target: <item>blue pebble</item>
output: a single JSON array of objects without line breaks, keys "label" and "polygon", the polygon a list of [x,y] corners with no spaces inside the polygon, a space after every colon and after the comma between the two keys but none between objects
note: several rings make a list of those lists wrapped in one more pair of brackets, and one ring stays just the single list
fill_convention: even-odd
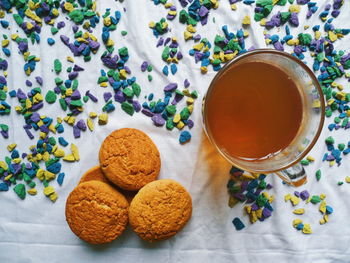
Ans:
[{"label": "blue pebble", "polygon": [[151,92],[148,97],[149,102],[150,101],[153,100],[154,96],[153,92],[152,94]]},{"label": "blue pebble", "polygon": [[7,56],[10,56],[11,54],[10,50],[7,48],[2,48],[3,53]]},{"label": "blue pebble", "polygon": [[164,66],[162,71],[165,76],[168,76],[169,72],[168,66],[166,65]]},{"label": "blue pebble", "polygon": [[232,222],[235,227],[237,231],[242,230],[245,226],[243,222],[237,217],[235,218],[234,218]]},{"label": "blue pebble", "polygon": [[67,147],[68,143],[63,137],[59,137],[58,140],[59,144],[65,147],[66,145]]},{"label": "blue pebble", "polygon": [[65,174],[66,173],[60,173],[57,178],[57,181],[60,186],[62,185],[64,180]]},{"label": "blue pebble", "polygon": [[176,64],[171,64],[171,72],[173,75],[176,74],[177,70],[177,68]]},{"label": "blue pebble", "polygon": [[64,128],[62,124],[59,124],[56,129],[57,132],[59,133],[63,133],[64,132]]},{"label": "blue pebble", "polygon": [[45,168],[50,172],[51,172],[55,174],[58,174],[60,172],[62,164],[61,166],[61,163],[56,162],[58,163],[54,163],[47,167]]},{"label": "blue pebble", "polygon": [[325,153],[322,159],[322,162],[326,161],[327,157],[328,157],[328,153]]},{"label": "blue pebble", "polygon": [[350,147],[346,149],[343,151],[343,154],[346,155],[350,153]]},{"label": "blue pebble", "polygon": [[328,125],[328,129],[331,131],[335,128],[336,124],[333,123],[333,124]]},{"label": "blue pebble", "polygon": [[55,45],[55,40],[52,38],[48,38],[47,41],[47,42],[51,47],[54,43]]},{"label": "blue pebble", "polygon": [[329,214],[333,213],[333,208],[327,205],[326,208],[326,213]]},{"label": "blue pebble", "polygon": [[191,136],[190,132],[186,131],[182,131],[179,138],[179,142],[182,144],[183,144],[191,140]]},{"label": "blue pebble", "polygon": [[312,31],[319,31],[320,27],[320,25],[316,25],[315,26],[314,25],[312,29],[314,30]]},{"label": "blue pebble", "polygon": [[2,27],[5,28],[7,28],[9,26],[9,22],[4,20],[1,20],[0,22]]},{"label": "blue pebble", "polygon": [[11,158],[13,159],[21,157],[20,156],[18,150],[14,149],[11,154]]},{"label": "blue pebble", "polygon": [[305,225],[301,223],[297,225],[296,229],[301,230],[302,230],[304,226]]},{"label": "blue pebble", "polygon": [[105,110],[107,113],[111,112],[115,110],[115,105],[111,103],[107,105],[106,106]]},{"label": "blue pebble", "polygon": [[9,188],[8,184],[4,183],[0,183],[0,191],[8,191],[9,189]]}]

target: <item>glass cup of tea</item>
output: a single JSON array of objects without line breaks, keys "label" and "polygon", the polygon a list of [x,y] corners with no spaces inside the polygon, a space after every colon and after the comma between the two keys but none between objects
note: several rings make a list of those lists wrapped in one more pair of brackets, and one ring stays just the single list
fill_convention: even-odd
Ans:
[{"label": "glass cup of tea", "polygon": [[223,156],[236,167],[249,172],[258,173],[275,173],[287,183],[294,186],[299,186],[307,182],[306,172],[300,164],[300,162],[314,146],[321,132],[324,121],[325,103],[322,90],[317,79],[311,70],[299,59],[287,53],[271,49],[258,49],[243,54],[228,62],[216,75],[212,81],[203,100],[202,111],[204,129],[210,141]]}]

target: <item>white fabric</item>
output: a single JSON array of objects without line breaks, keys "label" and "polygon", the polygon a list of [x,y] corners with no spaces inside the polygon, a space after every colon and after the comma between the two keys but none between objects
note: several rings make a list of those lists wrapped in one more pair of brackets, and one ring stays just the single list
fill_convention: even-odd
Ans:
[{"label": "white fabric", "polygon": [[[125,45],[129,48],[130,58],[128,65],[142,87],[142,96],[153,92],[162,99],[164,86],[170,82],[178,82],[180,87],[186,77],[191,81],[191,89],[199,89],[200,97],[196,102],[193,117],[195,125],[191,142],[181,147],[178,142],[179,130],[170,131],[155,127],[150,119],[139,113],[130,118],[118,107],[110,116],[108,126],[96,126],[94,133],[84,132],[81,139],[73,140],[71,127],[67,127],[64,136],[68,141],[76,143],[80,149],[81,159],[80,163],[62,164],[66,177],[62,187],[52,182],[60,196],[56,203],[51,203],[42,193],[42,185],[38,183],[39,194],[34,197],[29,196],[23,201],[19,200],[11,188],[9,192],[0,193],[0,262],[35,262],[210,262],[349,262],[350,228],[348,224],[350,192],[348,184],[337,185],[349,172],[349,157],[345,157],[340,167],[329,168],[327,163],[322,163],[321,159],[325,149],[324,138],[330,134],[327,128],[328,120],[317,144],[311,153],[317,160],[306,169],[309,176],[308,184],[296,190],[308,189],[313,194],[325,193],[327,202],[334,208],[334,214],[330,215],[330,222],[321,226],[317,221],[322,218],[317,205],[306,205],[306,214],[300,217],[311,224],[314,234],[304,235],[292,227],[293,214],[291,205],[283,201],[284,194],[292,193],[295,189],[282,185],[280,179],[272,175],[267,178],[275,187],[269,192],[276,195],[273,216],[266,221],[250,225],[242,210],[242,205],[238,205],[232,209],[227,206],[228,197],[226,186],[230,164],[221,157],[209,143],[202,130],[200,105],[202,97],[215,73],[210,70],[205,76],[200,73],[198,64],[187,54],[194,42],[185,43],[183,39],[184,26],[178,22],[178,17],[170,23],[171,31],[167,36],[177,36],[184,56],[178,67],[178,73],[167,78],[161,73],[164,63],[161,59],[162,48],[156,48],[156,40],[148,26],[149,21],[159,21],[167,12],[162,5],[156,6],[149,0],[139,0],[119,2],[105,0],[98,3],[98,8],[102,14],[106,8],[122,11],[122,17],[117,30],[112,33],[117,49]],[[84,171],[98,163],[98,148],[103,139],[112,131],[124,127],[135,127],[143,130],[155,141],[161,153],[162,165],[160,178],[170,178],[178,180],[190,191],[193,199],[193,216],[187,226],[175,237],[163,242],[149,244],[141,240],[128,228],[124,234],[111,244],[100,246],[91,246],[78,239],[70,230],[65,220],[65,201]],[[43,93],[54,87],[53,59],[60,58],[62,62],[70,52],[57,37],[62,33],[73,38],[69,21],[60,16],[59,21],[65,20],[67,25],[55,36],[56,44],[49,48],[45,37],[52,37],[48,27],[44,25],[40,45],[31,46],[30,51],[42,58],[30,79],[34,81],[34,76],[41,75],[44,79]],[[227,24],[230,31],[235,31],[240,28],[243,17],[249,13],[253,19],[253,9],[239,2],[237,11],[230,10],[228,1],[221,1],[219,8],[210,13],[208,25],[204,27],[198,26],[198,32],[212,41],[217,33],[222,34],[220,26]],[[96,83],[101,67],[99,56],[105,48],[101,47],[90,63],[84,63],[82,58],[75,58],[77,64],[84,67],[85,71],[79,74],[79,89],[83,94],[88,89],[99,96],[99,105],[88,102],[82,117],[86,118],[89,111],[100,112],[103,104],[102,93],[112,88],[102,89]],[[20,152],[26,151],[34,141],[30,141],[22,128],[24,119],[13,111],[10,117],[1,117],[1,122],[10,124],[10,137],[7,141],[1,138],[1,158],[8,154],[5,145],[17,141]],[[11,43],[12,54],[9,67],[8,87],[29,90],[24,86],[23,59],[17,52],[17,46]],[[329,1],[318,1],[319,11],[309,20],[305,20],[307,7],[303,6],[299,15],[300,28],[291,30],[295,36],[305,25],[322,24],[317,16]],[[257,47],[265,47],[262,27],[255,23],[248,29],[250,35],[246,42],[248,47],[253,44]],[[333,24],[343,27],[350,26],[349,19],[350,1],[345,1],[341,15]],[[40,112],[53,117],[64,116],[57,103],[45,106]],[[140,65],[145,59],[154,66],[152,83],[147,81],[147,74],[140,72]],[[332,133],[337,142],[347,143],[350,134],[342,129]],[[230,222],[237,216],[242,217],[247,227],[238,233]],[[336,48],[349,49],[349,35],[335,44]],[[322,179],[317,183],[314,174],[319,167],[323,172]],[[120,30],[128,30],[128,35],[124,38],[120,34]],[[16,33],[17,27],[11,24],[11,33]],[[344,81],[345,90],[349,92],[349,85]],[[94,34],[99,37],[101,32],[94,29]],[[175,0],[179,12],[182,8]],[[10,32],[1,28],[4,33]]]}]

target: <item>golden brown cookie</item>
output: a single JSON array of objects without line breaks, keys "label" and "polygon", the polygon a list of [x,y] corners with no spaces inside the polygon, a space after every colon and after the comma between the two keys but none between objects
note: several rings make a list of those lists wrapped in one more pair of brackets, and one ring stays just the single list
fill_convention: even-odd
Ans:
[{"label": "golden brown cookie", "polygon": [[138,236],[149,242],[167,239],[173,236],[183,228],[190,218],[192,213],[192,202],[191,197],[184,187],[175,181],[170,179],[162,179],[149,183],[141,189],[131,202],[129,210],[129,221],[131,226]]},{"label": "golden brown cookie", "polygon": [[85,182],[93,180],[100,181],[109,184],[109,182],[107,178],[104,175],[99,165],[88,170],[88,171],[84,173],[79,182],[79,184]]},{"label": "golden brown cookie", "polygon": [[103,141],[100,149],[99,156],[100,164],[103,172],[108,179],[110,181],[123,189],[131,191],[138,190],[148,183],[154,181],[157,177],[159,173],[161,164],[159,151],[151,139],[146,134],[139,130],[128,128],[124,128],[113,132]]},{"label": "golden brown cookie", "polygon": [[79,184],[70,194],[67,199],[65,212],[67,222],[70,228],[78,237],[87,242],[93,244],[101,244],[110,242],[117,238],[125,229],[128,222],[128,203],[124,196],[108,184],[98,181],[93,180]]},{"label": "golden brown cookie", "polygon": [[[81,183],[94,180],[103,182],[109,184],[111,184],[107,178],[106,178],[101,169],[99,165],[88,170],[81,178],[78,184],[82,184]],[[111,185],[115,188],[122,194],[124,195],[129,204],[130,204],[131,201],[136,194],[136,192],[128,191],[124,190],[120,188],[115,185]]]}]

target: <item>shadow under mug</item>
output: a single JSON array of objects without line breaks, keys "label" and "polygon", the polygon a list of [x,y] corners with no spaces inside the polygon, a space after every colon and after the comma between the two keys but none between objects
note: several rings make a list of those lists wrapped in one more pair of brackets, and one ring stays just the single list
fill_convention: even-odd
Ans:
[{"label": "shadow under mug", "polygon": [[[298,186],[302,185],[307,182],[307,177],[305,171],[300,162],[314,146],[322,130],[325,116],[325,103],[322,90],[318,81],[313,72],[299,59],[287,53],[281,51],[270,49],[259,49],[241,54],[229,62],[222,68],[221,68],[212,81],[202,102],[202,113],[204,129],[210,141],[221,154],[233,165],[243,170],[254,173],[275,173],[289,185]],[[297,79],[296,86],[302,98],[302,103],[303,111],[301,124],[296,135],[290,144],[277,154],[269,158],[260,160],[248,160],[229,155],[227,152],[223,151],[217,143],[210,130],[206,112],[209,99],[213,90],[221,75],[228,71],[233,65],[237,66],[247,62],[263,62],[271,64],[280,68],[293,79]],[[239,88],[230,86],[229,88]]]}]

